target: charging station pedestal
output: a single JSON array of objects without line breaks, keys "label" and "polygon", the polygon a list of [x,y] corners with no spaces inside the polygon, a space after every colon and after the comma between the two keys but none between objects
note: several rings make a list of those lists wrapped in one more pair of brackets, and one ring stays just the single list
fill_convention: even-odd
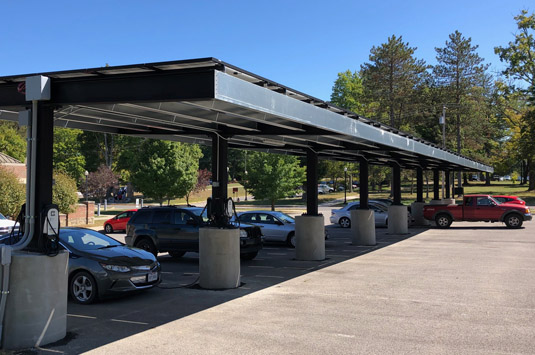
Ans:
[{"label": "charging station pedestal", "polygon": [[16,349],[42,346],[63,339],[66,335],[66,324],[68,288],[68,251],[62,250],[54,257],[22,251],[13,252],[10,273],[9,295],[7,299],[2,338],[2,349]]}]

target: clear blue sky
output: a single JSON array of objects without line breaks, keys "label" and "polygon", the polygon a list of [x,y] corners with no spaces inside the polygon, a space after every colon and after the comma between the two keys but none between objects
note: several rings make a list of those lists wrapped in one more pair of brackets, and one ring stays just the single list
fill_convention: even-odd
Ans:
[{"label": "clear blue sky", "polygon": [[359,69],[361,64],[367,61],[371,46],[383,44],[391,34],[401,35],[412,47],[417,47],[416,56],[431,64],[435,63],[435,47],[443,47],[449,34],[458,30],[480,47],[478,51],[495,72],[504,67],[492,50],[495,46],[508,44],[517,29],[513,17],[523,9],[535,11],[533,0],[443,1],[341,1],[241,0],[213,1],[205,0],[183,1],[124,1],[116,0],[68,1],[0,0],[0,76],[62,70],[141,63],[209,57],[215,57],[284,85],[324,100],[329,100],[333,83],[340,71]]}]

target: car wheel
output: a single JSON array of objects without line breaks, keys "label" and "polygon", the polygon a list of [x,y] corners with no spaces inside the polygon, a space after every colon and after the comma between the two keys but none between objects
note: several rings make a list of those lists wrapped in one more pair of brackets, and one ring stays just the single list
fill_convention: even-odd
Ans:
[{"label": "car wheel", "polygon": [[69,285],[69,293],[74,301],[81,304],[90,304],[97,300],[97,285],[95,280],[92,275],[84,271],[80,271],[72,276]]},{"label": "car wheel", "polygon": [[294,232],[290,232],[288,235],[287,239],[287,243],[289,247],[294,248],[295,248],[296,244],[296,239],[295,234]]},{"label": "car wheel", "polygon": [[240,255],[240,258],[243,260],[252,260],[258,255],[258,251],[254,252],[246,253]]},{"label": "car wheel", "polygon": [[186,252],[184,251],[169,251],[168,254],[173,258],[180,258],[185,255]]},{"label": "car wheel", "polygon": [[158,252],[155,246],[151,240],[147,238],[144,238],[136,242],[135,247],[139,248],[151,253],[155,256],[157,256]]},{"label": "car wheel", "polygon": [[449,215],[445,214],[440,214],[435,217],[436,226],[439,228],[446,228],[450,227],[451,223],[452,223],[452,219]]},{"label": "car wheel", "polygon": [[104,230],[105,228],[105,232],[108,233],[113,233],[113,228],[110,224],[106,224]]},{"label": "car wheel", "polygon": [[349,228],[351,226],[351,222],[349,218],[345,217],[342,217],[339,221],[340,226],[343,228]]},{"label": "car wheel", "polygon": [[523,219],[518,215],[514,213],[509,215],[505,217],[505,223],[508,228],[519,228],[521,227],[523,223]]}]

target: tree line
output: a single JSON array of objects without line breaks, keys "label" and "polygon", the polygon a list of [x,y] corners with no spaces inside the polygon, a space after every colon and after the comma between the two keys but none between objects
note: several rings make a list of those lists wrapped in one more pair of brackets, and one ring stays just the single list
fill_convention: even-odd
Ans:
[{"label": "tree line", "polygon": [[[347,70],[339,73],[332,88],[331,103],[427,140],[494,167],[497,174],[504,175],[518,170],[522,184],[535,174],[535,15],[522,10],[515,18],[518,30],[507,46],[494,48],[500,59],[507,67],[499,76],[489,74],[489,65],[477,54],[478,45],[458,31],[452,32],[441,47],[436,47],[436,65],[430,65],[415,56],[416,48],[403,40],[402,36],[392,35],[386,42],[371,48],[368,62],[362,64],[358,70]],[[55,128],[53,166],[60,185],[65,181],[96,200],[106,199],[116,186],[127,185],[130,198],[134,189],[146,197],[161,203],[177,198],[188,197],[194,192],[201,190],[209,184],[211,165],[211,151],[209,147],[173,142],[60,128]],[[297,157],[283,156],[229,149],[229,178],[242,183],[255,197],[272,201],[295,194],[305,180],[304,162]],[[0,126],[0,151],[22,161],[26,158],[25,127],[4,121]],[[346,166],[351,176],[359,170],[356,164],[325,161],[319,164],[319,176],[328,177],[335,181],[342,176]],[[389,169],[380,167],[370,167],[370,183],[375,187],[389,181]],[[438,119],[444,114],[446,123],[444,141]],[[531,178],[528,189],[535,190],[535,178]],[[5,192],[13,187],[8,184]],[[7,178],[2,174],[0,180]]]}]

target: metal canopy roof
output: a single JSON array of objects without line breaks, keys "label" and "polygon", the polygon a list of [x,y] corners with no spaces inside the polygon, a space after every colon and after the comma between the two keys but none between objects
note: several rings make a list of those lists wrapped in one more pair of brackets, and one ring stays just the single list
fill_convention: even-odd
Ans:
[{"label": "metal canopy roof", "polygon": [[309,149],[317,152],[320,158],[345,161],[368,160],[370,164],[399,164],[402,168],[447,169],[493,172],[492,168],[413,136],[243,70],[214,58],[199,59],[57,72],[0,77],[0,119],[18,121],[18,112],[30,106],[18,86],[27,76],[42,75],[51,77],[52,103],[55,107],[55,126],[201,144],[210,144],[214,133],[227,138],[230,147],[302,155]]}]

